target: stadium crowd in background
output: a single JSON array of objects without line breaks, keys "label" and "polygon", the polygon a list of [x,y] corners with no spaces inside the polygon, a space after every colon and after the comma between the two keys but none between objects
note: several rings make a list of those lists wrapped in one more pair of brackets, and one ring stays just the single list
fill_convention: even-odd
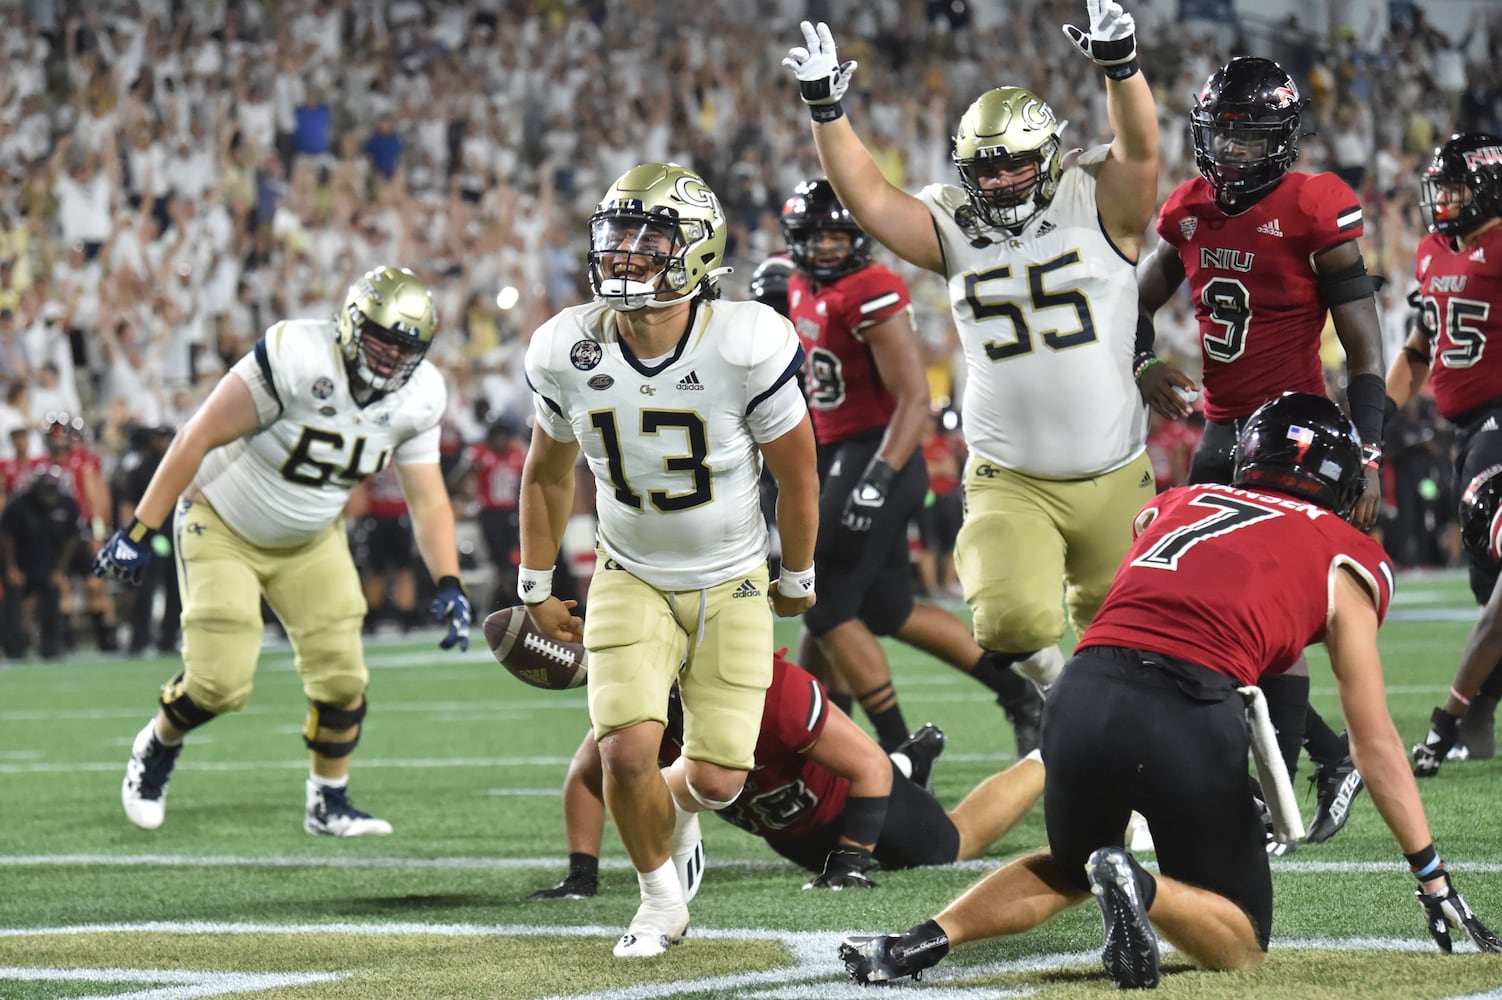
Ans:
[{"label": "stadium crowd in background", "polygon": [[[431,355],[449,383],[443,440],[446,471],[501,418],[524,423],[529,409],[521,362],[529,332],[565,305],[585,299],[586,218],[609,181],[639,161],[674,160],[696,168],[727,203],[729,297],[740,297],[755,264],[782,247],[776,213],[798,182],[820,172],[803,113],[791,99],[794,86],[779,67],[788,27],[823,6],[801,0],[670,8],[645,0],[223,2],[27,0],[0,9],[0,459],[44,455],[42,435],[60,414],[97,456],[117,510],[93,511],[79,529],[95,548],[118,522],[132,455],[147,454],[151,435],[181,424],[275,318],[332,316],[352,278],[380,262],[410,266],[433,288],[442,336]],[[1186,115],[1203,80],[1232,53],[1278,58],[1311,99],[1299,169],[1335,171],[1358,192],[1368,219],[1361,247],[1371,272],[1389,279],[1377,298],[1389,360],[1406,340],[1414,253],[1422,234],[1415,170],[1453,130],[1502,131],[1502,20],[1478,10],[1465,31],[1440,32],[1419,13],[1398,31],[1379,21],[1354,25],[1174,23],[1175,44],[1142,52],[1161,123],[1160,201],[1195,171]],[[953,175],[949,136],[966,102],[1001,81],[1043,90],[1068,126],[1065,144],[1087,148],[1109,138],[1104,94],[1088,61],[1059,59],[1055,30],[1077,5],[1067,0],[1024,0],[1000,14],[913,0],[876,0],[841,21],[843,56],[861,61],[861,83],[847,105],[885,175],[901,188]],[[1458,553],[1448,467],[1451,434],[1422,395],[1390,423],[1383,526],[1399,564],[1456,563]],[[943,280],[884,255],[911,288],[935,400],[965,391]],[[1159,352],[1199,377],[1194,317],[1177,298],[1159,315]],[[1154,428],[1161,483],[1173,482],[1175,445]],[[1328,329],[1324,359],[1331,384],[1342,383],[1340,349]],[[994,53],[1005,50],[1009,80],[997,81]]]}]

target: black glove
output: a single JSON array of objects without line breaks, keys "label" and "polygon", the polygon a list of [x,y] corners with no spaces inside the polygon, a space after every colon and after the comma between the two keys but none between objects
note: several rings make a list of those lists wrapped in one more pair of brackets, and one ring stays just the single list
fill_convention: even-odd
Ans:
[{"label": "black glove", "polygon": [[848,888],[874,888],[878,885],[867,877],[867,873],[879,867],[867,849],[851,846],[846,846],[831,851],[827,857],[824,872],[804,885],[804,889],[829,889],[837,891]]},{"label": "black glove", "polygon": [[1502,952],[1502,940],[1479,921],[1455,888],[1449,874],[1441,869],[1444,885],[1439,893],[1427,893],[1421,885],[1416,891],[1416,896],[1425,913],[1429,932],[1441,951],[1448,954],[1452,952],[1451,927],[1464,930],[1482,952]]},{"label": "black glove", "polygon": [[859,533],[867,532],[888,497],[896,471],[889,463],[877,456],[871,460],[858,483],[847,498],[842,512],[841,523],[847,530]]},{"label": "black glove", "polygon": [[1449,714],[1442,707],[1434,708],[1431,718],[1431,727],[1424,741],[1412,747],[1413,773],[1416,778],[1432,777],[1436,774],[1450,751],[1458,741],[1460,717]]}]

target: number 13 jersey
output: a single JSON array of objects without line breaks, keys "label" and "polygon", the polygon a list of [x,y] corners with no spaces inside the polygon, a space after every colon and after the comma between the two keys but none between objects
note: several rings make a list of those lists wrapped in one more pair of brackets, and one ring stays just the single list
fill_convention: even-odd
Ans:
[{"label": "number 13 jersey", "polygon": [[614,311],[598,301],[565,309],[537,329],[528,347],[525,364],[539,427],[556,441],[578,440],[595,479],[599,543],[606,554],[636,576],[662,591],[695,590],[716,585],[765,564],[769,537],[759,505],[760,456],[756,445],[773,441],[796,427],[808,412],[794,379],[805,358],[790,324],[772,309],[757,303],[694,300],[687,331],[669,356],[643,363],[617,336]]},{"label": "number 13 jersey", "polygon": [[1083,479],[1124,467],[1144,451],[1148,418],[1132,375],[1137,309],[1135,267],[1102,232],[1096,202],[1096,174],[1108,150],[1104,145],[1084,154],[1062,174],[1053,200],[1017,233],[977,226],[964,190],[950,185],[932,184],[919,193],[934,220],[941,243],[953,315],[967,360],[962,412],[964,436],[972,453],[1004,467],[1044,479]]}]

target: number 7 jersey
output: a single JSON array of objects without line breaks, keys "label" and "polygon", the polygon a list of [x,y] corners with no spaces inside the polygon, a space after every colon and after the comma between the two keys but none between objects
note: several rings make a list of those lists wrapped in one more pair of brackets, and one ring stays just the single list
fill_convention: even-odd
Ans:
[{"label": "number 7 jersey", "polygon": [[757,448],[796,428],[808,412],[793,376],[803,366],[804,354],[790,324],[771,308],[755,302],[695,301],[683,336],[668,357],[643,362],[617,336],[614,311],[599,301],[565,309],[535,331],[526,355],[526,372],[539,428],[556,441],[578,440],[595,479],[599,542],[607,556],[641,579],[662,591],[695,590],[716,585],[765,565],[769,538],[759,504],[760,455]]}]

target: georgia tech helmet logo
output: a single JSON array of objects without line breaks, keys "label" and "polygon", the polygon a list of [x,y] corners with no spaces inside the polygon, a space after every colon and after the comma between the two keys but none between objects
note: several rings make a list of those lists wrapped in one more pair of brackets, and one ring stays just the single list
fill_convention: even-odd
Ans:
[{"label": "georgia tech helmet logo", "polygon": [[1050,107],[1044,102],[1035,99],[1026,101],[1021,112],[1021,116],[1026,126],[1033,129],[1041,129],[1049,127],[1056,119]]},{"label": "georgia tech helmet logo", "polygon": [[721,217],[723,213],[717,198],[704,182],[695,175],[682,175],[675,181],[674,192],[677,198],[689,205],[709,209],[715,218]]}]

